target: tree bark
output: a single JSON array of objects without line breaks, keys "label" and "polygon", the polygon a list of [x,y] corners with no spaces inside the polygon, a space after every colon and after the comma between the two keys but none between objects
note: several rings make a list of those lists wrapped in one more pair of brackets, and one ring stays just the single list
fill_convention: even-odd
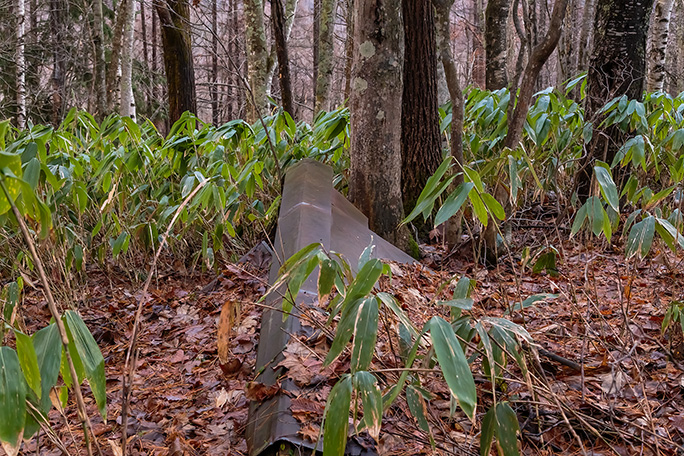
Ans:
[{"label": "tree bark", "polygon": [[399,124],[401,117],[401,92],[396,89],[402,85],[403,34],[400,3],[380,0],[356,0],[354,21],[355,27],[355,48],[352,72],[351,111],[351,162],[349,180],[349,198],[368,217],[371,230],[404,250],[409,250],[410,236],[406,226],[399,226],[404,214],[401,196],[401,129]]},{"label": "tree bark", "polygon": [[65,56],[65,21],[68,5],[62,0],[50,0],[50,13],[52,38],[53,66],[51,79],[52,85],[52,124],[56,127],[61,122],[64,110],[65,98],[66,59]]},{"label": "tree bark", "polygon": [[135,27],[135,2],[132,0],[127,0],[125,8],[123,12],[124,16],[124,23],[121,58],[121,69],[122,73],[120,83],[121,102],[120,105],[120,115],[130,117],[134,122],[136,119],[136,109],[133,91],[132,76],[134,35]]},{"label": "tree bark", "polygon": [[[463,148],[464,98],[460,85],[456,66],[451,52],[450,39],[450,21],[449,16],[454,0],[432,0],[435,10],[437,47],[444,70],[452,108],[452,117],[450,133],[450,150],[455,163],[457,172],[461,171],[464,163]],[[447,221],[445,233],[445,239],[448,246],[453,247],[459,240],[461,232],[461,213]],[[463,174],[458,174],[454,180],[453,185],[454,189],[464,181]]]},{"label": "tree bark", "polygon": [[648,69],[646,87],[647,92],[663,91],[664,86],[665,74],[666,53],[670,29],[670,20],[672,11],[674,4],[674,0],[656,0],[655,4],[654,13],[653,27],[649,34],[648,53]]},{"label": "tree bark", "polygon": [[279,70],[278,75],[283,109],[294,117],[294,112],[290,73],[288,52],[286,38],[286,24],[282,0],[271,0],[271,11],[278,66]]},{"label": "tree bark", "polygon": [[252,122],[259,118],[263,113],[266,108],[268,103],[267,98],[268,50],[264,26],[264,10],[262,0],[244,0],[244,10],[246,30],[247,61],[248,69],[248,80],[251,93],[249,107],[248,120]]},{"label": "tree bark", "polygon": [[186,110],[196,114],[196,101],[195,82],[190,33],[189,14],[189,5],[187,0],[156,0],[155,5],[159,18],[161,28],[162,44],[169,102],[169,120],[171,124],[175,123]]},{"label": "tree bark", "polygon": [[508,77],[506,68],[508,47],[507,38],[507,21],[511,4],[511,0],[489,0],[487,4],[485,15],[485,43],[486,65],[486,88],[489,90],[497,90],[508,86]]},{"label": "tree bark", "polygon": [[118,80],[123,42],[124,29],[126,20],[126,9],[129,2],[134,0],[121,0],[118,6],[114,28],[112,36],[111,55],[109,65],[107,69],[106,78],[107,106],[107,111],[110,112],[114,110],[114,107],[119,97],[117,90],[119,86]]},{"label": "tree bark", "polygon": [[599,131],[599,126],[602,120],[600,112],[605,103],[618,96],[626,95],[631,99],[642,99],[646,68],[646,41],[649,21],[653,0],[598,0],[594,31],[594,44],[587,79],[587,95],[585,111],[585,118],[594,124],[594,134],[587,148],[587,153],[581,163],[576,176],[576,188],[579,198],[583,201],[590,196],[593,164],[596,159],[611,163],[618,149],[624,142],[625,136],[617,126],[612,126]]},{"label": "tree bark", "polygon": [[351,93],[351,72],[353,60],[354,42],[354,24],[353,20],[354,12],[354,0],[346,0],[346,31],[345,54],[345,80],[344,97],[345,101],[348,101]]},{"label": "tree bark", "polygon": [[594,21],[596,10],[596,0],[585,0],[585,3],[581,28],[579,42],[579,51],[577,65],[578,70],[586,70],[588,65],[588,56],[590,52],[592,42]]},{"label": "tree bark", "polygon": [[315,85],[315,94],[314,117],[322,110],[326,110],[330,108],[329,103],[329,95],[333,69],[333,46],[336,4],[336,0],[316,0],[320,2],[320,14],[318,18],[318,49]]},{"label": "tree bark", "polygon": [[212,0],[211,5],[211,17],[212,35],[211,48],[212,52],[211,59],[211,79],[210,94],[211,100],[212,122],[215,127],[219,124],[219,111],[218,88],[217,84],[218,82],[218,27],[217,0]]},{"label": "tree bark", "polygon": [[16,71],[16,100],[17,104],[16,115],[16,126],[20,129],[24,129],[26,124],[26,94],[25,73],[26,69],[24,52],[25,44],[25,0],[17,0],[16,5],[16,53],[15,57]]},{"label": "tree bark", "polygon": [[93,21],[91,25],[93,32],[94,71],[95,107],[96,111],[94,115],[96,119],[102,120],[107,113],[106,65],[103,27],[104,21],[102,0],[93,0]]},{"label": "tree bark", "polygon": [[402,98],[401,123],[402,196],[405,211],[410,212],[414,206],[429,177],[436,171],[442,161],[437,94],[437,56],[435,36],[434,6],[427,0],[402,0],[404,39],[403,92]]},{"label": "tree bark", "polygon": [[[473,33],[473,59],[472,80],[474,85],[480,88],[484,88],[486,83],[486,66],[485,51],[483,43],[482,20],[482,0],[472,0],[473,5],[472,9]],[[445,36],[450,37],[450,33]],[[446,31],[450,32],[450,28]]]}]

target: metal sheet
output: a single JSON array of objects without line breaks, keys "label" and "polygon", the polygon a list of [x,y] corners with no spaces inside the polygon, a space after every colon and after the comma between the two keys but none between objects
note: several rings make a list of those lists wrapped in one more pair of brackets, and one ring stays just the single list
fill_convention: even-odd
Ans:
[{"label": "metal sheet", "polygon": [[[374,257],[403,262],[414,262],[412,258],[370,231],[368,227],[367,218],[332,187],[333,172],[331,168],[313,160],[302,160],[288,170],[285,178],[275,243],[275,255],[270,273],[270,284],[275,283],[281,263],[304,247],[315,242],[321,243],[325,248],[343,254],[354,268],[357,258],[373,239],[376,246]],[[297,434],[300,428],[290,409],[290,398],[285,394],[280,394],[268,400],[251,404],[246,434],[250,455],[255,456],[272,450],[274,446],[284,442],[313,450],[313,444],[302,439]],[[297,334],[303,329],[295,313],[283,323],[282,313],[277,310],[266,309],[262,317],[259,345],[257,351],[256,371],[261,373],[256,381],[269,385],[274,384],[283,373],[281,369],[273,369],[283,358],[282,352],[290,339],[290,334]],[[295,301],[312,304],[316,302],[317,296],[316,272],[303,285]],[[349,446],[350,454],[365,455],[374,454],[352,442]],[[275,294],[266,304],[277,309],[282,307],[282,299]],[[284,380],[281,385],[284,390],[294,390],[296,386],[289,380]]]}]

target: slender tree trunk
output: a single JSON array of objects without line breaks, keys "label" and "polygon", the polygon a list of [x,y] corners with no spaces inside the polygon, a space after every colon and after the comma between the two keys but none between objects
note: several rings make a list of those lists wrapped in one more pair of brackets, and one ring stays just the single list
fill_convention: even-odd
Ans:
[{"label": "slender tree trunk", "polygon": [[596,12],[596,4],[597,0],[585,0],[585,4],[584,8],[579,41],[579,51],[577,65],[578,70],[586,70],[588,65],[588,57],[590,53],[593,35],[594,20]]},{"label": "slender tree trunk", "polygon": [[[144,72],[150,81],[152,81],[152,78],[150,78],[150,66],[148,46],[147,30],[145,9],[144,8],[144,0],[140,0],[140,7],[141,27],[143,50],[144,68]],[[144,110],[149,116],[150,94],[147,87],[145,90],[145,98],[144,96],[145,103]]]},{"label": "slender tree trunk", "polygon": [[[474,84],[480,88],[484,88],[486,83],[486,66],[485,51],[483,43],[484,42],[482,22],[482,0],[473,0],[472,19],[474,28],[473,39],[473,64],[472,79]],[[450,32],[450,29],[446,31]],[[450,37],[450,34],[446,36]]]},{"label": "slender tree trunk", "polygon": [[[285,38],[286,44],[289,39],[294,21],[295,16],[299,0],[286,0],[284,5],[285,11]],[[273,41],[268,54],[267,63],[267,75],[266,79],[267,83],[267,93],[271,93],[271,86],[277,61],[276,47]]]},{"label": "slender tree trunk", "polygon": [[675,0],[656,0],[654,11],[653,27],[649,34],[648,53],[648,69],[646,85],[646,91],[650,92],[663,91],[665,76],[666,53],[670,29],[670,19]]},{"label": "slender tree trunk", "polygon": [[24,50],[25,46],[25,0],[17,0],[15,13],[16,17],[16,53],[15,57],[16,71],[16,100],[17,104],[16,117],[16,126],[20,129],[24,129],[26,122],[26,93],[25,74],[26,70]]},{"label": "slender tree trunk", "polygon": [[511,4],[511,0],[489,0],[486,7],[485,28],[486,77],[486,88],[489,90],[497,90],[508,86],[508,77],[506,68],[508,47],[507,38],[507,21]]},{"label": "slender tree trunk", "polygon": [[110,112],[114,110],[114,107],[119,98],[119,94],[117,90],[119,86],[119,74],[123,41],[124,29],[126,21],[127,4],[134,0],[121,0],[118,6],[114,28],[112,36],[111,55],[106,77],[107,105],[107,111]]},{"label": "slender tree trunk", "polygon": [[157,51],[158,47],[157,34],[157,23],[158,19],[157,15],[153,11],[151,15],[152,17],[152,25],[151,32],[152,36],[151,51],[151,71],[152,75],[151,80],[152,85],[151,90],[152,100],[158,100],[158,89],[156,80],[158,71],[157,64]]},{"label": "slender tree trunk", "polygon": [[412,210],[429,177],[436,171],[442,161],[437,94],[437,59],[435,35],[434,12],[433,5],[427,0],[402,0],[404,39],[404,55],[401,130],[402,190],[404,208],[407,213]]},{"label": "slender tree trunk", "polygon": [[288,51],[286,40],[286,24],[282,0],[271,0],[271,11],[278,66],[279,70],[278,75],[283,109],[294,117],[294,112],[292,92],[290,76]]},{"label": "slender tree trunk", "polygon": [[166,74],[169,103],[169,120],[171,124],[175,123],[186,110],[196,114],[196,103],[195,82],[190,33],[189,13],[189,4],[187,0],[156,0],[155,5],[160,21],[165,70]]},{"label": "slender tree trunk", "polygon": [[351,93],[351,72],[353,59],[354,43],[354,24],[353,20],[354,12],[354,0],[347,0],[346,3],[347,10],[346,11],[346,31],[345,54],[345,82],[344,95],[345,101],[348,101]]},{"label": "slender tree trunk", "polygon": [[50,0],[50,16],[51,22],[53,58],[52,80],[52,123],[54,127],[60,124],[63,115],[65,100],[65,79],[66,75],[65,48],[65,18],[67,14],[67,4],[62,0]]},{"label": "slender tree trunk", "polygon": [[135,121],[136,119],[136,109],[133,91],[132,76],[134,35],[135,25],[135,4],[134,0],[127,0],[123,11],[124,15],[124,23],[121,58],[121,69],[120,92],[121,94],[120,115],[129,117]]},{"label": "slender tree trunk", "polygon": [[556,0],[554,6],[551,21],[547,33],[543,40],[533,48],[532,53],[523,74],[521,85],[517,102],[513,115],[509,122],[507,135],[504,141],[504,146],[512,149],[517,147],[521,138],[524,125],[532,98],[536,81],[542,68],[556,47],[560,38],[564,19],[566,14],[568,0]]},{"label": "slender tree trunk", "polygon": [[211,4],[212,24],[212,42],[211,47],[212,51],[211,60],[211,83],[210,90],[212,114],[212,119],[213,125],[217,126],[219,123],[219,111],[218,88],[217,84],[218,82],[218,29],[217,0],[212,0]]},{"label": "slender tree trunk", "polygon": [[368,217],[371,230],[404,250],[409,250],[410,237],[407,226],[399,226],[404,214],[401,196],[401,93],[397,88],[402,86],[403,33],[400,3],[380,0],[356,0],[354,21],[355,27],[355,48],[352,75],[352,89],[350,102],[351,120],[351,163],[349,181],[349,198]]},{"label": "slender tree trunk", "polygon": [[[450,20],[449,16],[454,0],[432,0],[436,12],[435,17],[437,44],[445,74],[452,107],[452,114],[450,142],[451,154],[457,166],[457,170],[462,169],[464,163],[463,146],[464,100],[458,77],[456,65],[451,52],[450,39]],[[461,232],[461,213],[451,218],[446,224],[445,237],[448,246],[453,247],[459,240]],[[464,181],[463,174],[458,174],[453,183],[454,189]]]},{"label": "slender tree trunk", "polygon": [[575,75],[576,71],[573,59],[575,54],[573,54],[575,31],[575,17],[574,12],[577,6],[578,0],[569,0],[567,5],[566,20],[563,28],[558,46],[558,65],[556,86],[558,86],[571,77]]},{"label": "slender tree trunk", "polygon": [[[579,198],[583,201],[590,196],[594,162],[596,159],[611,163],[618,149],[624,143],[625,135],[616,125],[599,130],[603,115],[599,112],[606,103],[617,96],[626,95],[631,99],[638,99],[642,98],[646,69],[646,42],[649,21],[653,0],[598,0],[595,27],[594,43],[587,81],[587,95],[585,111],[585,119],[592,122],[595,130],[586,155],[581,164],[576,177],[576,188]],[[621,179],[619,175],[616,183],[620,184]]]},{"label": "slender tree trunk", "polygon": [[320,110],[326,110],[330,108],[328,105],[330,88],[333,70],[333,47],[336,4],[336,0],[315,0],[320,2],[320,14],[318,20],[319,25],[317,38],[318,44],[317,69],[315,83],[315,95],[314,118]]},{"label": "slender tree trunk", "polygon": [[316,90],[317,86],[318,74],[320,43],[320,20],[321,0],[313,0],[313,24],[312,50],[313,66],[312,70],[313,86],[313,93],[314,117],[315,119]]},{"label": "slender tree trunk", "polygon": [[244,8],[246,31],[246,36],[248,75],[248,80],[251,92],[250,101],[250,107],[248,119],[251,122],[255,121],[264,111],[267,107],[268,50],[264,26],[264,10],[262,0],[244,0]]},{"label": "slender tree trunk", "polygon": [[107,113],[106,69],[104,38],[103,24],[104,24],[102,0],[93,0],[93,19],[91,25],[93,38],[94,70],[95,112],[94,114],[95,118],[101,120]]}]

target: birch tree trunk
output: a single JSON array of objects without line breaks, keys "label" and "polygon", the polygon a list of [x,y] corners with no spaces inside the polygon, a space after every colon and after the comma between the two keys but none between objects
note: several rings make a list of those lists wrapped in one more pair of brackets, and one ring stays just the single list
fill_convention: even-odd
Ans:
[{"label": "birch tree trunk", "polygon": [[486,88],[489,90],[497,90],[508,86],[508,77],[506,68],[508,47],[507,38],[507,21],[511,4],[511,0],[489,0],[487,4],[485,15],[485,43],[486,65]]},{"label": "birch tree trunk", "polygon": [[318,36],[314,38],[318,40],[317,70],[316,72],[315,87],[314,119],[320,110],[326,110],[330,108],[328,105],[331,80],[334,66],[333,63],[333,50],[334,30],[336,6],[336,0],[320,0],[320,15],[318,19]]},{"label": "birch tree trunk", "polygon": [[351,162],[349,180],[349,198],[368,217],[370,229],[390,242],[405,250],[409,249],[410,235],[406,226],[399,226],[404,214],[401,195],[401,91],[396,88],[402,86],[403,34],[401,16],[401,3],[397,1],[371,0],[356,0],[354,20],[355,28],[355,48],[352,72],[352,86],[350,102],[351,120]]},{"label": "birch tree trunk", "polygon": [[25,0],[17,0],[16,7],[16,53],[15,57],[16,71],[16,100],[17,104],[16,117],[16,127],[23,130],[26,124],[26,93],[25,74],[26,70],[24,50],[25,46]]},{"label": "birch tree trunk", "polygon": [[647,46],[648,52],[648,68],[646,86],[646,91],[650,92],[663,91],[665,75],[666,52],[668,43],[670,28],[670,19],[675,0],[656,0],[654,10],[654,15],[652,29],[649,33],[649,41]]},{"label": "birch tree trunk", "polygon": [[130,117],[134,122],[136,119],[136,107],[133,93],[132,76],[132,67],[133,61],[132,57],[134,40],[135,10],[135,2],[132,0],[127,0],[123,11],[124,17],[124,23],[121,58],[121,71],[120,90],[121,96],[120,111],[120,115]]},{"label": "birch tree trunk", "polygon": [[244,0],[244,10],[246,30],[247,61],[248,71],[248,80],[250,88],[248,121],[253,122],[261,116],[265,111],[267,107],[267,101],[268,51],[264,25],[264,9],[262,0]]}]

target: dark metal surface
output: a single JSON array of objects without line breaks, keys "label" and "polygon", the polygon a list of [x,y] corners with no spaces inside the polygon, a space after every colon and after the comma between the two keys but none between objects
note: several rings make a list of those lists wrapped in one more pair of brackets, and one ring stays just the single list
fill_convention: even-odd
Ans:
[{"label": "dark metal surface", "polygon": [[[288,170],[285,178],[275,243],[274,259],[270,273],[270,284],[274,283],[282,262],[304,247],[315,242],[320,242],[325,248],[343,254],[353,268],[362,251],[373,241],[376,246],[373,257],[403,262],[414,262],[412,258],[369,230],[366,217],[332,187],[333,172],[331,168],[316,161],[303,160]],[[283,443],[313,450],[313,444],[302,439],[297,434],[300,428],[290,410],[290,398],[285,394],[279,394],[260,403],[251,403],[246,435],[251,456],[257,456]],[[296,334],[302,329],[299,320],[294,314],[283,323],[282,313],[276,310],[266,309],[262,318],[256,365],[256,371],[261,373],[255,381],[269,385],[275,384],[283,369],[274,369],[283,358],[282,352],[290,339],[290,334]],[[317,275],[315,271],[303,285],[296,299],[297,303],[315,303],[317,296]],[[282,306],[282,299],[275,294],[266,304],[277,309]],[[359,450],[358,444],[351,444],[350,448],[354,454],[370,454],[367,449]],[[291,381],[286,379],[280,384],[284,390],[291,390],[295,388]]]}]

